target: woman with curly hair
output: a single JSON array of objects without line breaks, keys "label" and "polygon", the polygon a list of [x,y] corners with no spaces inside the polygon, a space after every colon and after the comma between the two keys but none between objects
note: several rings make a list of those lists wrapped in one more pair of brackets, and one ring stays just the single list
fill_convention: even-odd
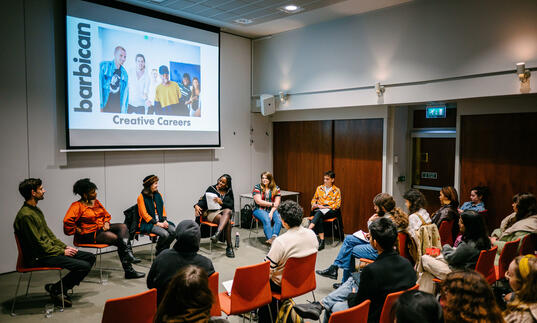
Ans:
[{"label": "woman with curly hair", "polygon": [[503,313],[507,323],[516,323],[514,322],[531,323],[537,321],[537,257],[534,255],[518,256],[512,261],[506,274],[510,285],[515,294],[515,299],[507,305],[507,310]]},{"label": "woman with curly hair", "polygon": [[492,289],[489,284],[482,275],[472,270],[467,270],[453,272],[447,275],[441,286],[441,302],[444,308],[444,315],[445,323],[501,323],[505,322],[503,318],[499,307],[496,302]]}]

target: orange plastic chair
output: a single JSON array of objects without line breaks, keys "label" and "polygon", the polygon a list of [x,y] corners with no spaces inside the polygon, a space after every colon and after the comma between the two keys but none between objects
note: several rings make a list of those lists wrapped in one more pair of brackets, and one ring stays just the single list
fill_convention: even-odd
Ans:
[{"label": "orange plastic chair", "polygon": [[[331,223],[332,231],[332,245],[334,245],[335,241],[335,237],[334,232],[335,224],[337,223],[338,219],[339,218],[336,217],[332,218],[323,220],[323,223]],[[338,245],[340,241],[341,243],[341,237],[339,237],[338,240]]]},{"label": "orange plastic chair", "polygon": [[418,283],[416,285],[406,290],[401,291],[388,294],[385,301],[382,309],[380,318],[379,323],[389,323],[393,322],[393,318],[391,312],[393,305],[402,294],[407,291],[413,290],[417,290],[419,287]]},{"label": "orange plastic chair", "polygon": [[282,274],[281,287],[281,293],[272,292],[272,297],[278,300],[283,300],[288,299],[305,294],[311,291],[315,301],[314,291],[316,287],[315,266],[317,253],[316,252],[308,256],[300,258],[289,258],[286,263]]},{"label": "orange plastic chair", "polygon": [[517,239],[517,240],[506,243],[500,254],[498,265],[495,265],[496,280],[504,279],[505,273],[508,269],[509,266],[512,261],[517,255],[517,250],[521,239]]},{"label": "orange plastic chair", "polygon": [[221,315],[221,311],[219,298],[218,293],[219,273],[215,271],[208,279],[209,287],[212,293],[214,300],[214,302],[211,309],[210,315],[213,316],[219,316]]},{"label": "orange plastic chair", "polygon": [[520,255],[533,254],[537,251],[537,234],[527,234],[522,240],[519,253]]},{"label": "orange plastic chair", "polygon": [[412,265],[414,265],[414,260],[410,254],[410,252],[408,248],[407,247],[407,241],[409,238],[408,234],[404,232],[399,232],[398,235],[398,248],[400,256],[401,256],[409,260]]},{"label": "orange plastic chair", "polygon": [[[199,220],[200,222],[200,226],[203,225],[209,226],[209,236],[212,237],[213,233],[213,228],[216,228],[220,225],[203,219],[203,216],[200,216]],[[212,240],[210,239],[209,238],[210,242],[210,248],[209,250],[211,254],[212,252]],[[232,222],[231,220],[230,223],[233,227],[234,223],[233,220]]]},{"label": "orange plastic chair", "polygon": [[158,237],[158,235],[151,233],[147,234],[137,231],[136,230],[135,235],[145,236],[144,235],[149,237],[150,239],[151,251],[150,249],[151,258],[151,262],[153,262],[154,256],[153,249],[153,245],[157,242],[153,242],[153,238],[154,239]]},{"label": "orange plastic chair", "polygon": [[357,323],[367,323],[368,317],[369,308],[371,301],[366,299],[365,301],[357,305],[346,310],[333,313],[330,317],[328,323],[346,323],[350,322]]},{"label": "orange plastic chair", "polygon": [[84,248],[92,248],[96,250],[96,253],[95,253],[99,260],[99,268],[100,278],[99,283],[103,284],[102,283],[102,257],[101,259],[102,253],[102,249],[109,247],[109,245],[108,244],[88,243],[78,243],[75,237],[74,242],[74,246]]},{"label": "orange plastic chair", "polygon": [[[16,233],[14,233],[17,246],[18,256],[16,266],[16,271],[20,273],[15,293],[12,304],[11,312],[11,316],[16,316],[16,313],[14,312],[17,295],[20,283],[23,275],[29,272],[30,276],[27,284],[26,293],[26,297],[28,294],[29,288],[33,272],[38,271],[57,270],[59,274],[61,288],[63,291],[63,285],[61,272],[62,268],[58,267],[26,267],[24,264],[24,258],[20,242]],[[65,307],[63,293],[62,294],[62,307],[59,311],[63,311]]]},{"label": "orange plastic chair", "polygon": [[454,223],[455,220],[451,220],[449,221],[442,221],[439,228],[439,233],[442,245],[448,244],[453,247],[453,233],[452,231]]},{"label": "orange plastic chair", "polygon": [[155,288],[134,295],[107,300],[103,312],[102,323],[128,323],[132,322],[143,323],[152,323],[157,309],[157,292]]},{"label": "orange plastic chair", "polygon": [[252,218],[249,233],[248,240],[250,240],[251,234],[253,228],[254,222],[255,220],[256,226],[256,230],[255,235],[256,233],[256,239],[258,234],[259,228],[259,222],[260,220],[255,217],[252,212]]},{"label": "orange plastic chair", "polygon": [[230,296],[227,292],[219,293],[220,306],[223,312],[227,315],[234,315],[248,312],[271,303],[272,297],[269,280],[270,266],[268,261],[259,264],[236,268],[234,276],[232,288]]}]

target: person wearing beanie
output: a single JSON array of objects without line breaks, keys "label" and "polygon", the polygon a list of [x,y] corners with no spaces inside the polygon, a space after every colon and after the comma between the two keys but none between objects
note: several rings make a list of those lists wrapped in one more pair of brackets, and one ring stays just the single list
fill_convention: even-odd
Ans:
[{"label": "person wearing beanie", "polygon": [[157,288],[157,304],[159,304],[166,291],[168,284],[177,272],[183,267],[189,265],[195,265],[201,267],[207,272],[208,276],[212,275],[215,271],[211,259],[197,253],[199,249],[201,234],[200,228],[194,220],[184,220],[178,224],[176,231],[176,242],[172,248],[164,251],[156,257],[151,267],[147,277],[147,285],[148,289]]},{"label": "person wearing beanie", "polygon": [[111,223],[111,216],[97,198],[97,186],[88,178],[77,180],[73,187],[73,193],[79,195],[80,199],[72,203],[65,215],[63,222],[64,224],[64,233],[68,235],[74,235],[74,240],[79,243],[102,244],[113,245],[117,247],[117,252],[123,267],[126,279],[134,279],[146,277],[144,273],[138,272],[132,267],[132,263],[138,262],[128,245],[128,230],[126,225],[122,223]]},{"label": "person wearing beanie", "polygon": [[166,212],[162,196],[158,190],[158,184],[159,178],[155,175],[147,175],[143,181],[143,190],[137,199],[137,203],[140,221],[139,223],[140,233],[145,234],[153,233],[159,236],[156,247],[156,254],[157,256],[165,249],[169,248],[175,237],[175,226],[173,222],[167,220]]}]

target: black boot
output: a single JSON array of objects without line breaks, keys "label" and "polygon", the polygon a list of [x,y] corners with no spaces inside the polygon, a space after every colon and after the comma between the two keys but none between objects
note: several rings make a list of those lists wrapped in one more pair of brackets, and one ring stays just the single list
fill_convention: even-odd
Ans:
[{"label": "black boot", "polygon": [[231,246],[227,246],[226,251],[226,256],[229,258],[234,258],[235,256],[233,249],[233,247]]},{"label": "black boot", "polygon": [[145,277],[145,273],[139,272],[138,272],[133,268],[131,263],[126,262],[122,262],[122,264],[125,274],[125,279],[136,279]]},{"label": "black boot", "polygon": [[320,242],[318,247],[318,251],[320,251],[324,249],[325,247],[325,241],[324,239],[320,239]]},{"label": "black boot", "polygon": [[134,261],[134,257],[132,253],[128,251],[128,247],[127,242],[122,239],[118,239],[117,242],[117,250],[119,258],[122,263],[131,263]]},{"label": "black boot", "polygon": [[333,265],[331,265],[331,266],[324,270],[317,270],[316,273],[322,276],[336,280],[337,280],[338,274],[338,267]]},{"label": "black boot", "polygon": [[130,262],[136,264],[141,262],[142,260],[134,256],[132,248],[132,241],[130,240],[128,240],[127,245],[127,250],[126,248],[127,254],[127,259],[130,259]]},{"label": "black boot", "polygon": [[217,243],[219,239],[221,232],[222,231],[216,231],[216,233],[212,236],[210,238],[213,243]]}]

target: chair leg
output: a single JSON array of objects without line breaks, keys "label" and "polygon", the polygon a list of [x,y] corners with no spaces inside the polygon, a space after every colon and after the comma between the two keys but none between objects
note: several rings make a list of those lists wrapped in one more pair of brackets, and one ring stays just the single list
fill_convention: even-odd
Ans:
[{"label": "chair leg", "polygon": [[151,263],[153,263],[154,256],[153,253],[153,247],[154,243],[152,242],[150,243],[151,247],[150,251],[151,255]]},{"label": "chair leg", "polygon": [[271,303],[267,304],[268,309],[271,323],[275,322],[274,321],[272,317],[272,313],[271,311],[270,304]]},{"label": "chair leg", "polygon": [[334,221],[332,221],[332,246],[334,246],[335,242],[334,227]]},{"label": "chair leg", "polygon": [[212,238],[211,240],[212,236],[212,226],[209,226],[210,234],[210,254],[212,254]]},{"label": "chair leg", "polygon": [[26,291],[25,297],[29,296],[28,295],[30,283],[32,278],[32,273],[34,272],[30,272],[29,280],[28,281]]},{"label": "chair leg", "polygon": [[313,290],[312,292],[313,300],[316,301],[315,295]]},{"label": "chair leg", "polygon": [[60,312],[63,312],[65,308],[64,295],[63,287],[63,283],[61,274],[61,270],[59,270],[60,286],[62,302],[62,309],[61,307]]},{"label": "chair leg", "polygon": [[18,291],[21,279],[23,275],[22,272],[19,276],[19,277],[15,293],[14,298],[12,304],[11,312],[11,316],[16,316],[14,309],[16,301]]},{"label": "chair leg", "polygon": [[97,248],[96,250],[96,254],[99,258],[99,264],[100,280],[100,284],[103,284],[102,277],[102,253],[100,249],[101,248]]}]

